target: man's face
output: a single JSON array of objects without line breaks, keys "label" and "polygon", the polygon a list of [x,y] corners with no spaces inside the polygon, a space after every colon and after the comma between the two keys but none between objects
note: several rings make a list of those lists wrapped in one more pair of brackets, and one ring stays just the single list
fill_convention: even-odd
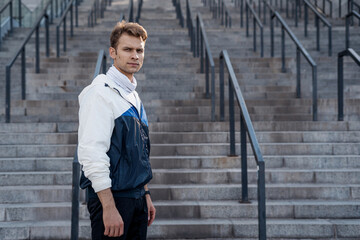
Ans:
[{"label": "man's face", "polygon": [[133,77],[133,74],[139,71],[143,64],[144,56],[144,52],[145,42],[139,37],[135,37],[130,35],[124,32],[119,39],[118,44],[116,49],[110,47],[109,51],[111,57],[114,61],[114,65],[119,71],[125,75],[132,81]]}]

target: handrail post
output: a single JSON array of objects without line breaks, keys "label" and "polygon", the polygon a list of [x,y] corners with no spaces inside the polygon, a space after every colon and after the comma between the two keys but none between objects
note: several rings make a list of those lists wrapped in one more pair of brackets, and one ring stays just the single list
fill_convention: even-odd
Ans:
[{"label": "handrail post", "polygon": [[5,117],[6,123],[9,123],[10,121],[10,116],[11,98],[11,90],[10,92],[11,84],[10,79],[11,71],[10,66],[6,66],[6,107],[5,105],[6,110]]},{"label": "handrail post", "polygon": [[234,109],[234,95],[233,88],[230,76],[229,77],[229,82],[228,80],[229,90],[229,118],[230,144],[230,156],[236,156],[235,149],[235,128]]},{"label": "handrail post", "polygon": [[209,89],[209,57],[207,51],[205,51],[205,71],[206,87],[206,98],[210,98]]},{"label": "handrail post", "polygon": [[37,26],[36,29],[36,66],[35,64],[36,69],[36,73],[40,73],[40,62],[39,47],[39,26]]},{"label": "handrail post", "polygon": [[313,66],[312,75],[313,73],[313,121],[317,121],[317,66]]},{"label": "handrail post", "polygon": [[240,202],[243,203],[249,203],[248,196],[248,183],[247,164],[247,148],[246,133],[246,129],[244,121],[242,114],[240,114],[240,122],[241,146],[241,160],[242,188],[242,198]]},{"label": "handrail post", "polygon": [[328,30],[328,56],[332,56],[332,27],[330,26]]},{"label": "handrail post", "polygon": [[264,1],[263,8],[263,16],[264,14],[263,21],[264,25],[268,24],[266,22],[266,4],[265,0],[262,1]]},{"label": "handrail post", "polygon": [[73,33],[73,5],[71,5],[70,10],[70,35],[72,38],[74,34]]},{"label": "handrail post", "polygon": [[75,26],[78,27],[78,0],[75,0]]},{"label": "handrail post", "polygon": [[339,9],[338,8],[339,12],[338,10],[339,16],[337,17],[341,18],[341,2],[343,1],[340,0],[338,1]]},{"label": "handrail post", "polygon": [[242,29],[243,26],[243,1],[245,0],[241,0],[240,9],[240,25]]},{"label": "handrail post", "polygon": [[296,1],[295,4],[295,27],[298,27],[298,11],[299,5],[298,7],[299,3],[299,0],[294,0]]},{"label": "handrail post", "polygon": [[63,51],[66,52],[66,16],[65,14],[63,25]]},{"label": "handrail post", "polygon": [[21,6],[21,0],[18,0],[18,4],[19,8],[18,10],[19,18],[19,26],[22,27],[22,20],[21,13],[22,15]]},{"label": "handrail post", "polygon": [[246,18],[246,37],[249,37],[249,20],[248,17],[249,19],[248,14],[248,6],[247,1],[245,6]]},{"label": "handrail post", "polygon": [[297,98],[301,98],[301,80],[300,63],[301,58],[300,54],[300,50],[298,46],[297,48],[296,53],[296,69],[297,75],[296,73],[297,78],[296,85],[296,96]]},{"label": "handrail post", "polygon": [[343,107],[344,103],[344,94],[343,87],[344,89],[343,72],[343,56],[338,55],[338,61],[337,59],[338,65],[338,104],[338,121],[343,121],[344,119]]},{"label": "handrail post", "polygon": [[46,56],[49,57],[50,55],[50,51],[49,36],[49,16],[47,15],[45,15],[45,26],[46,34],[45,32],[46,38]]},{"label": "handrail post", "polygon": [[261,27],[260,30],[260,34],[261,34],[260,38],[261,42],[261,57],[264,57],[264,47],[263,32],[263,27]]},{"label": "handrail post", "polygon": [[319,17],[317,16],[315,17],[316,31],[316,43],[317,51],[320,51],[320,32],[319,21]]},{"label": "handrail post", "polygon": [[57,39],[56,41],[57,57],[60,57],[60,28],[59,24],[56,28],[56,39]]},{"label": "handrail post", "polygon": [[288,0],[286,2],[286,18],[289,18],[289,4]]},{"label": "handrail post", "polygon": [[50,23],[52,24],[53,23],[54,13],[54,9],[52,8],[54,8],[53,4],[54,6],[53,1],[54,0],[51,0],[50,3]]},{"label": "handrail post", "polygon": [[26,69],[26,60],[25,55],[26,57],[25,47],[22,48],[21,59],[21,78],[22,94],[22,100],[25,100],[26,98],[26,77],[25,73]]},{"label": "handrail post", "polygon": [[283,26],[281,29],[281,49],[282,55],[281,53],[282,57],[282,72],[286,72],[285,65],[285,31]]},{"label": "handrail post", "polygon": [[265,162],[263,161],[259,161],[258,164],[258,186],[257,190],[258,196],[258,218],[259,224],[258,222],[259,236],[259,240],[266,240],[266,210],[265,183]]},{"label": "handrail post", "polygon": [[256,51],[256,20],[254,15],[253,17],[253,49],[255,53]]},{"label": "handrail post", "polygon": [[308,33],[307,29],[308,21],[308,11],[307,6],[308,5],[304,4],[304,35],[306,38],[308,34],[306,33]]},{"label": "handrail post", "polygon": [[13,2],[11,1],[9,6],[10,16],[10,32],[14,31],[13,30]]},{"label": "handrail post", "polygon": [[[218,10],[220,10],[221,18],[221,25],[224,25],[224,3],[225,2],[221,1],[221,5],[220,6],[222,7]],[[220,3],[220,1],[218,2]]]},{"label": "handrail post", "polygon": [[271,57],[274,57],[274,20],[272,16],[270,19],[271,31],[270,30],[271,34]]},{"label": "handrail post", "polygon": [[225,103],[224,98],[224,57],[221,52],[221,54],[219,58],[219,75],[220,99],[220,121],[224,121],[225,111],[224,107]]},{"label": "handrail post", "polygon": [[215,70],[214,66],[211,66],[211,101],[212,105],[211,110],[211,121],[214,122],[215,120],[215,103],[216,105],[215,100]]},{"label": "handrail post", "polygon": [[349,31],[350,19],[349,17],[345,17],[346,24],[346,28],[345,41],[346,48],[347,50],[350,46]]},{"label": "handrail post", "polygon": [[73,173],[72,180],[72,206],[71,227],[71,240],[78,240],[79,226],[79,195],[80,175],[80,165],[78,161],[77,153],[77,149],[73,160],[73,164],[72,175]]},{"label": "handrail post", "polygon": [[106,74],[107,60],[106,62],[107,58],[105,54],[103,55],[103,59],[102,63],[103,63],[102,68],[103,72],[102,70],[103,74]]},{"label": "handrail post", "polygon": [[196,20],[196,35],[197,33],[196,42],[196,56],[199,57],[200,49],[200,25],[199,18],[197,15]]},{"label": "handrail post", "polygon": [[204,73],[204,56],[203,37],[202,32],[200,35],[200,57],[201,69],[201,73]]}]

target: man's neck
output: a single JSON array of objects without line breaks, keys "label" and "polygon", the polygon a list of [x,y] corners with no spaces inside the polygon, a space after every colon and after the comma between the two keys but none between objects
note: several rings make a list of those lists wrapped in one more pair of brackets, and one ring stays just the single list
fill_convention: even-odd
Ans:
[{"label": "man's neck", "polygon": [[115,67],[118,71],[126,76],[131,83],[133,83],[133,78],[134,74],[127,73],[123,71],[117,67],[115,65]]}]

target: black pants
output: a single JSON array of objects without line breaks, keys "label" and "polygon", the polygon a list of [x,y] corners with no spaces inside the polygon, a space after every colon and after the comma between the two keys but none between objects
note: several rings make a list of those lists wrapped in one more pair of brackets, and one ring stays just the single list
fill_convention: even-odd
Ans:
[{"label": "black pants", "polygon": [[92,233],[92,240],[146,240],[147,230],[148,215],[148,211],[145,196],[137,199],[133,198],[114,197],[115,203],[118,210],[124,222],[124,234],[120,237],[110,237],[104,236],[105,226],[104,228],[102,206],[100,200],[97,198],[90,198],[88,201],[88,209],[90,214]]}]

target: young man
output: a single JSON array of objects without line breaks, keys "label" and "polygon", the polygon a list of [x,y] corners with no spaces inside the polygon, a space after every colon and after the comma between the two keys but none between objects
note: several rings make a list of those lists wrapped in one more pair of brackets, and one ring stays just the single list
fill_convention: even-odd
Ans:
[{"label": "young man", "polygon": [[93,240],[108,239],[146,239],[147,228],[155,220],[155,211],[147,185],[153,176],[149,160],[150,150],[148,123],[145,111],[141,101],[135,89],[137,84],[134,74],[139,71],[143,64],[145,43],[147,36],[146,30],[137,23],[127,23],[123,21],[115,26],[110,37],[111,46],[109,50],[110,55],[114,62],[105,75],[101,74],[94,79],[92,83],[83,90],[79,96],[79,133],[78,158],[83,170],[80,184],[82,188],[87,188],[88,202],[88,208],[90,215]]}]

